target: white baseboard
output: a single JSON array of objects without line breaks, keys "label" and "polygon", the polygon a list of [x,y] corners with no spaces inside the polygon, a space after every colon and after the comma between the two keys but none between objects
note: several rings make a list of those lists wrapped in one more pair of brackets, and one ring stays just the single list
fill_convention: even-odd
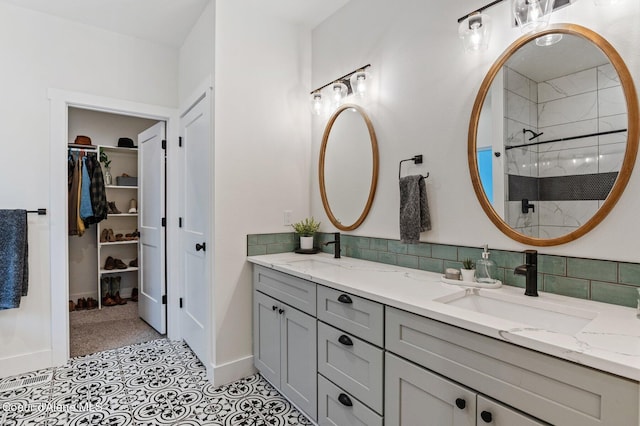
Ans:
[{"label": "white baseboard", "polygon": [[241,378],[249,376],[256,373],[256,370],[253,364],[253,355],[252,355],[219,365],[211,365],[211,370],[214,377],[208,377],[215,387],[227,384],[237,380]]},{"label": "white baseboard", "polygon": [[50,348],[45,350],[17,355],[0,359],[0,378],[4,378],[31,372],[42,369],[53,367],[52,358],[52,352]]}]

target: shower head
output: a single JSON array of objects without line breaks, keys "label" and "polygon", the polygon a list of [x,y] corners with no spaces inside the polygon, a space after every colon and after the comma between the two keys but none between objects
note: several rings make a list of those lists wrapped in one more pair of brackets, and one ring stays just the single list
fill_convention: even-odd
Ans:
[{"label": "shower head", "polygon": [[527,136],[526,135],[527,132],[529,132],[533,135],[528,139],[530,141],[542,135],[543,133],[544,132],[537,133],[532,130],[527,129],[523,129],[523,135]]}]

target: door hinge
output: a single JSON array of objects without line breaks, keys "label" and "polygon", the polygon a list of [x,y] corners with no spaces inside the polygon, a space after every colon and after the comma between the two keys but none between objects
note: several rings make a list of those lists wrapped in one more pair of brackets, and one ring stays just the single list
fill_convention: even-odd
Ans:
[{"label": "door hinge", "polygon": [[166,140],[162,140],[162,149],[165,150],[167,149]]},{"label": "door hinge", "polygon": [[180,140],[178,140],[179,144],[179,147],[182,147],[182,137],[177,138]]},{"label": "door hinge", "polygon": [[179,301],[179,307],[182,308],[183,306],[183,298],[180,298]]},{"label": "door hinge", "polygon": [[163,217],[161,220],[161,225],[162,227],[166,227],[166,218]]},{"label": "door hinge", "polygon": [[165,305],[167,304],[167,295],[163,295],[162,298],[162,304]]},{"label": "door hinge", "polygon": [[183,221],[182,217],[179,217],[179,226],[181,229],[183,225]]}]

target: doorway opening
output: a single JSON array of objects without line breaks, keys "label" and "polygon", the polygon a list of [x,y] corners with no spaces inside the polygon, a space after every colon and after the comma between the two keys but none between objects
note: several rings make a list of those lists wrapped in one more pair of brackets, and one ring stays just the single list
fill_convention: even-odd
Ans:
[{"label": "doorway opening", "polygon": [[[142,165],[139,135],[152,128],[164,136],[165,121],[74,107],[68,107],[68,203],[68,230],[69,356],[74,357],[165,337],[166,329],[166,305],[162,305],[162,297],[166,295],[164,261],[164,243],[152,247],[157,253],[149,252],[149,244],[144,244],[141,237],[142,211],[149,217],[165,218],[165,179],[147,180],[147,193],[154,193],[143,199],[152,201],[143,207],[144,201],[141,197],[145,192],[139,171],[149,168],[164,176],[165,158],[162,146],[154,147],[163,154],[150,159],[160,164]],[[148,291],[141,291],[145,276],[155,279],[155,298],[161,300],[157,307],[148,308]],[[149,144],[161,144],[161,140],[147,140],[145,147],[147,153]],[[141,259],[142,252],[148,252],[151,259]],[[165,240],[165,235],[155,236],[156,241]],[[85,144],[73,144],[77,141]]]}]

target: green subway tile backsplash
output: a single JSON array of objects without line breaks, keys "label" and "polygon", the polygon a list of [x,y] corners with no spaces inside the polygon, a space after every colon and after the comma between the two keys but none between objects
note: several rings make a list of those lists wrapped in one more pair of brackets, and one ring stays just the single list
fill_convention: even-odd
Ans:
[{"label": "green subway tile backsplash", "polygon": [[584,278],[593,280],[615,282],[617,279],[617,264],[616,262],[587,259],[567,258],[567,276],[579,278]]},{"label": "green subway tile backsplash", "polygon": [[[640,285],[640,263],[619,262],[594,259],[586,259],[553,255],[538,254],[538,289],[542,291],[625,306],[636,306],[637,289]],[[445,268],[460,268],[462,259],[469,257],[475,260],[481,257],[482,248],[429,243],[405,244],[397,240],[346,235],[341,235],[342,256],[350,257],[439,273],[443,273]],[[247,254],[251,256],[294,251],[299,245],[297,235],[291,231],[286,233],[252,234],[247,236]],[[491,257],[498,265],[497,279],[501,280],[505,285],[524,287],[524,277],[513,273],[514,268],[524,263],[524,253],[490,248]],[[316,238],[316,246],[326,253],[334,254],[334,245],[324,246],[326,242],[334,240],[333,233],[317,233]]]}]

